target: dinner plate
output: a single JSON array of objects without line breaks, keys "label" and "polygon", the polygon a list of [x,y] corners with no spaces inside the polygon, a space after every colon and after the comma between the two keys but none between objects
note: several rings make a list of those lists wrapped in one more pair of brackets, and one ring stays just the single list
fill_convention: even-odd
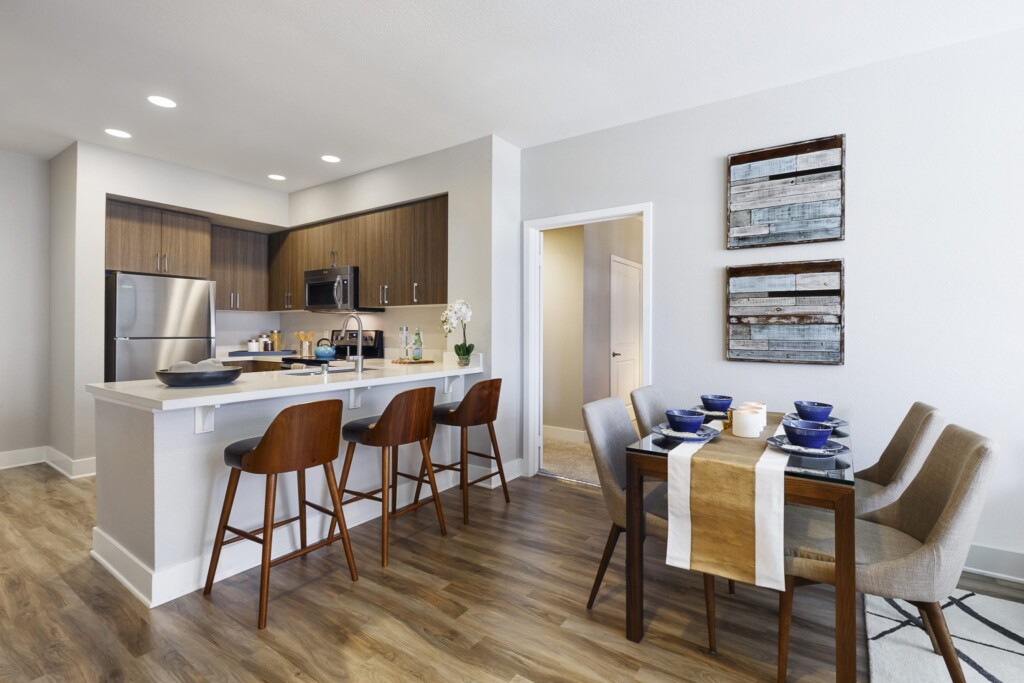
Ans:
[{"label": "dinner plate", "polygon": [[726,411],[713,411],[705,409],[702,405],[695,405],[692,409],[699,412],[703,413],[706,417],[710,417],[714,419],[727,419],[728,415]]},{"label": "dinner plate", "polygon": [[[835,428],[845,427],[849,425],[849,421],[834,417],[830,417],[825,420],[811,420],[813,421],[825,423]],[[796,411],[785,415],[783,419],[796,420],[803,420]]]},{"label": "dinner plate", "polygon": [[789,442],[788,438],[784,435],[771,436],[766,440],[769,445],[776,447],[788,453],[811,457],[832,457],[850,452],[849,447],[831,440],[826,441],[823,447],[818,449],[798,446]]},{"label": "dinner plate", "polygon": [[706,442],[711,440],[721,433],[717,430],[706,425],[702,425],[700,429],[695,433],[676,432],[670,429],[668,422],[663,422],[658,425],[653,427],[652,431],[664,437],[675,441],[694,442]]}]

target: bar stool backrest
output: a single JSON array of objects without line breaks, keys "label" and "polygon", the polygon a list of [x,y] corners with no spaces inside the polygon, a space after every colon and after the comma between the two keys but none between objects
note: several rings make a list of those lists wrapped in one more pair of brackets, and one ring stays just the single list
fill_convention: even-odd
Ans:
[{"label": "bar stool backrest", "polygon": [[496,378],[478,382],[471,387],[455,411],[453,422],[461,426],[474,426],[496,421],[502,378]]},{"label": "bar stool backrest", "polygon": [[392,399],[377,422],[368,432],[366,438],[366,445],[374,447],[395,446],[429,439],[432,431],[432,415],[435,393],[435,387],[424,387],[401,392]]},{"label": "bar stool backrest", "polygon": [[343,406],[341,400],[333,399],[291,406],[280,412],[273,421],[255,449],[242,458],[243,471],[259,474],[273,474],[295,471],[323,465],[336,459],[339,454],[341,420]]}]

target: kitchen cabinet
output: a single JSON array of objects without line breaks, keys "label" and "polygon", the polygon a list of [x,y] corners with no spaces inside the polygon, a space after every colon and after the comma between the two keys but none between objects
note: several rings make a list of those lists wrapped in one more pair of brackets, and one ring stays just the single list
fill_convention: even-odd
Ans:
[{"label": "kitchen cabinet", "polygon": [[304,230],[296,230],[288,232],[274,233],[269,237],[269,308],[274,311],[291,310],[300,310],[304,308],[304,273],[307,263],[307,240]]},{"label": "kitchen cabinet", "polygon": [[223,310],[267,311],[268,307],[268,236],[264,234],[219,226],[212,226],[211,266],[212,278],[217,282],[216,309]]},{"label": "kitchen cabinet", "polygon": [[106,269],[111,270],[201,278],[209,278],[211,262],[211,228],[209,220],[204,217],[112,200],[108,200],[106,224]]}]

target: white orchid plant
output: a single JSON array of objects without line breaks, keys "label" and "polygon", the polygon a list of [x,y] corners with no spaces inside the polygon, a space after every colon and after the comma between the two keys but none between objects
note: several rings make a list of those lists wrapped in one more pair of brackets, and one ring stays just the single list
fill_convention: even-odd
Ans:
[{"label": "white orchid plant", "polygon": [[474,345],[467,343],[466,332],[466,325],[470,322],[472,315],[472,308],[463,298],[449,304],[441,316],[441,326],[444,331],[445,337],[454,332],[461,326],[463,341],[454,345],[454,350],[457,356],[468,356],[473,353]]}]

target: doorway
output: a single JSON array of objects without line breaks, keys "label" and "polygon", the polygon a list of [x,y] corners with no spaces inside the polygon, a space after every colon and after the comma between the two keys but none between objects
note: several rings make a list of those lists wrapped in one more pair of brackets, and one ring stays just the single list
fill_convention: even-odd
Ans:
[{"label": "doorway", "polygon": [[[651,327],[651,205],[643,204],[525,222],[525,303],[524,414],[525,474],[531,476],[544,467],[545,471],[568,450],[579,465],[587,464],[591,477],[567,476],[596,483],[596,472],[582,422],[581,407],[588,402],[616,394],[628,400],[630,390],[651,378],[650,331]],[[552,292],[565,295],[551,307]],[[557,404],[547,400],[552,393],[560,398]],[[576,253],[572,261],[565,261],[565,253]],[[556,440],[559,452],[550,446]],[[549,447],[545,461],[545,439]]]}]

